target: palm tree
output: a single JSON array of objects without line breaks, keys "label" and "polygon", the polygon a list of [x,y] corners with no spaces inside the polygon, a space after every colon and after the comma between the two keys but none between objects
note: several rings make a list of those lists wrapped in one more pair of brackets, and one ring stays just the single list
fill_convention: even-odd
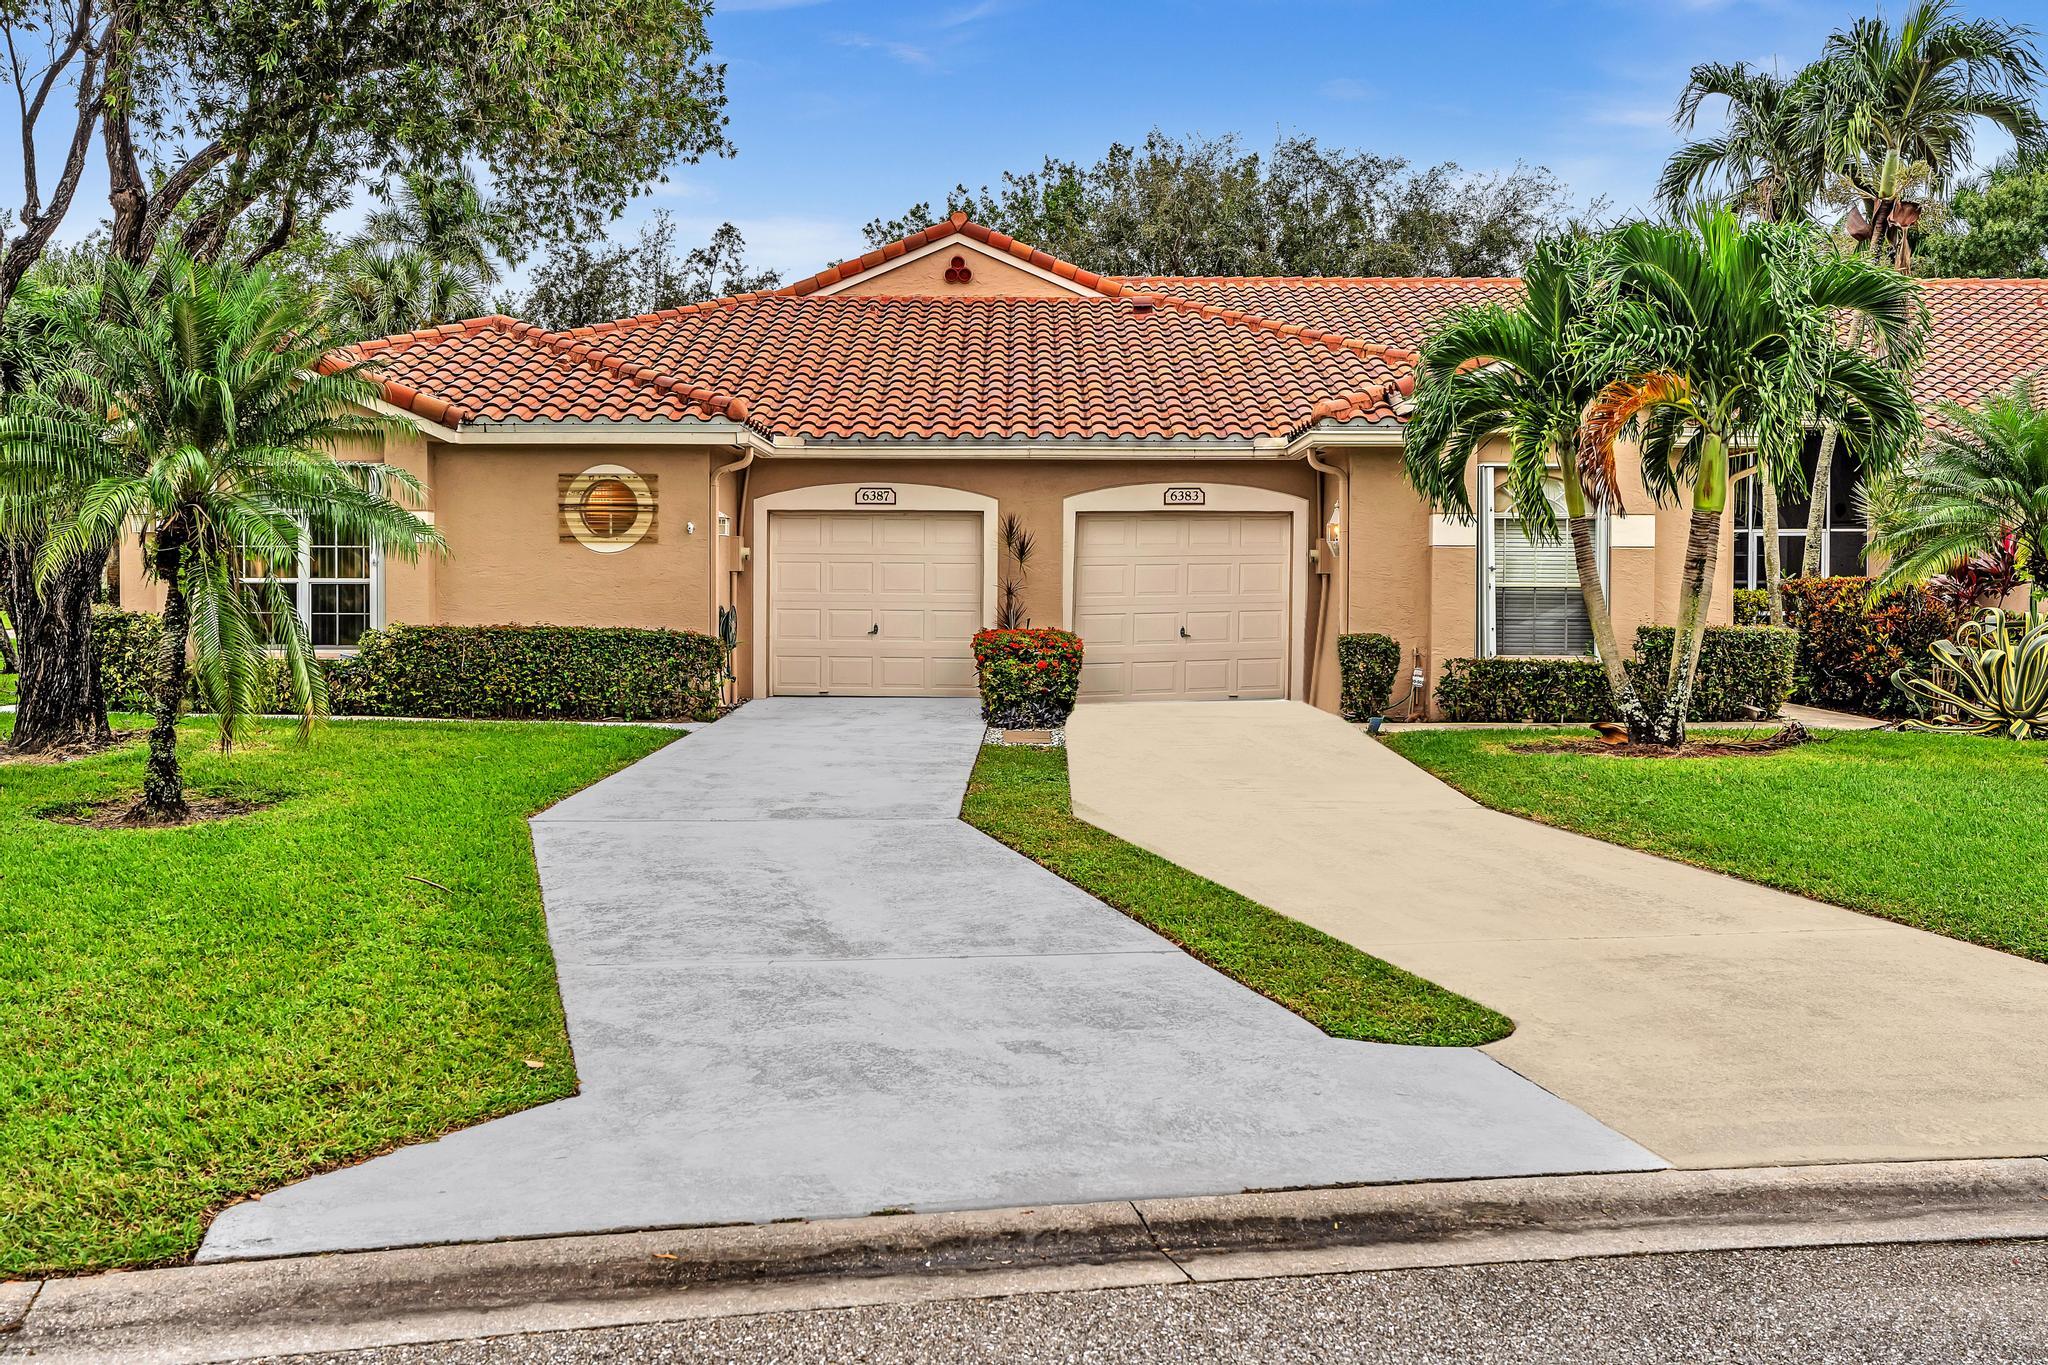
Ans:
[{"label": "palm tree", "polygon": [[[1727,101],[1723,132],[1685,144],[1666,162],[1657,193],[1668,212],[1676,215],[1705,192],[1719,189],[1722,203],[1767,222],[1807,221],[1814,203],[1829,183],[1828,147],[1816,115],[1814,67],[1789,79],[1742,64],[1704,63],[1693,67],[1673,121],[1683,132],[1693,131],[1703,102],[1717,96]],[[1785,624],[1779,532],[1779,485],[1758,472],[1763,514],[1763,552],[1771,624]]]},{"label": "palm tree", "polygon": [[1872,549],[1890,559],[1879,580],[1884,585],[1917,581],[1952,570],[1980,556],[2012,556],[2020,580],[2028,584],[2030,604],[2037,610],[2048,591],[2048,407],[2042,406],[2038,384],[2029,378],[1975,410],[1958,405],[1944,406],[1929,449],[1872,490],[1865,505],[1872,529]]},{"label": "palm tree", "polygon": [[501,226],[502,217],[466,169],[444,176],[425,171],[408,171],[384,191],[385,205],[369,215],[361,232],[344,246],[335,261],[338,301],[358,336],[385,335],[439,324],[487,311],[488,290],[503,279],[499,261],[512,255],[511,243]]},{"label": "palm tree", "polygon": [[266,697],[269,649],[281,652],[291,693],[308,728],[325,707],[325,683],[289,594],[257,565],[296,564],[311,521],[406,557],[442,543],[433,528],[390,496],[416,502],[422,489],[409,473],[386,464],[335,459],[344,447],[379,440],[394,424],[368,412],[376,390],[353,365],[321,369],[326,339],[303,294],[268,271],[167,255],[151,270],[109,263],[97,303],[75,292],[59,297],[57,323],[67,342],[64,360],[30,376],[0,425],[0,501],[31,493],[62,506],[38,559],[40,572],[140,524],[149,573],[164,584],[163,652],[153,684],[153,723],[143,798],[129,818],[144,822],[182,819],[188,810],[176,750],[176,724],[190,682],[219,717],[223,749]]},{"label": "palm tree", "polygon": [[[1640,433],[1644,483],[1661,501],[1689,495],[1691,516],[1680,587],[1679,619],[1662,706],[1653,727],[1658,743],[1682,744],[1728,495],[1730,450],[1753,435],[1761,478],[1778,478],[1797,465],[1807,425],[1819,415],[1837,422],[1867,461],[1894,457],[1917,441],[1921,422],[1897,365],[1918,358],[1926,315],[1915,283],[1886,266],[1833,251],[1807,227],[1740,222],[1726,209],[1699,213],[1688,227],[1638,222],[1610,235],[1588,341],[1593,367],[1624,375],[1597,394],[1581,426],[1580,474],[1590,492],[1613,501],[1616,441],[1627,431]],[[1884,345],[1886,362],[1841,342],[1835,322],[1838,312],[1863,319]]]},{"label": "palm tree", "polygon": [[[2043,74],[2030,27],[1997,20],[1960,18],[1952,0],[1919,0],[1895,26],[1882,16],[1862,18],[1828,38],[1815,72],[1816,115],[1827,146],[1829,164],[1868,208],[1857,208],[1873,258],[1907,266],[1907,229],[1919,215],[1909,193],[1943,193],[1972,163],[1973,136],[1982,123],[2009,133],[2022,156],[2048,147],[2048,132],[2034,103]],[[1817,576],[1836,432],[1825,427],[1813,478],[1803,574]]]},{"label": "palm tree", "polygon": [[1590,496],[1579,472],[1580,417],[1601,386],[1573,349],[1576,335],[1586,324],[1598,243],[1582,237],[1559,237],[1540,242],[1524,266],[1522,300],[1514,307],[1494,303],[1460,308],[1446,315],[1425,343],[1404,450],[1404,471],[1412,486],[1435,506],[1469,518],[1473,513],[1466,479],[1474,453],[1497,434],[1508,442],[1510,495],[1524,523],[1538,538],[1555,536],[1556,528],[1545,486],[1553,476],[1561,482],[1579,584],[1594,642],[1617,705],[1634,733],[1642,730],[1650,718],[1637,698],[1619,647],[1599,566],[1596,528],[1597,498]]}]

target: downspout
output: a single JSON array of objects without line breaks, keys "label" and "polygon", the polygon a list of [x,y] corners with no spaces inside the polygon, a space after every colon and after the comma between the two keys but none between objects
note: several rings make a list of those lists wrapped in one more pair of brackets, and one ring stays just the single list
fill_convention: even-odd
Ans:
[{"label": "downspout", "polygon": [[[711,499],[712,571],[710,575],[711,612],[709,618],[710,631],[716,634],[720,607],[728,604],[737,609],[736,579],[744,564],[738,549],[734,553],[732,565],[724,571],[726,601],[721,601],[720,580],[721,576],[716,562],[719,519],[722,514],[720,492],[722,476],[729,474],[736,475],[748,468],[756,458],[757,451],[749,446],[740,459],[711,469]],[[743,520],[736,506],[732,514],[733,535],[742,550],[745,545]]]},{"label": "downspout", "polygon": [[[1323,475],[1337,478],[1340,496],[1341,542],[1349,543],[1350,498],[1348,468],[1340,470],[1321,461],[1312,447],[1304,450],[1306,465],[1317,473],[1317,525],[1313,530],[1320,541],[1325,489]],[[1319,611],[1308,659],[1308,704],[1316,705],[1320,650],[1327,636],[1327,617],[1332,594],[1327,588],[1319,589]],[[1330,576],[1336,579],[1336,595],[1339,600],[1339,628],[1347,630],[1350,621],[1347,567],[1342,563],[1343,547],[1341,543],[1332,557],[1337,562],[1330,566]]]}]

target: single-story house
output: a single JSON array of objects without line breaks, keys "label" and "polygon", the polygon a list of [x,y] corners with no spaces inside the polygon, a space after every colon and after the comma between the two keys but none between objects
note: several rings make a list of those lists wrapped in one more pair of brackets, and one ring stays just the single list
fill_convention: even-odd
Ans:
[{"label": "single-story house", "polygon": [[[1011,600],[1033,625],[1070,627],[1085,638],[1084,697],[1101,700],[1295,698],[1334,709],[1338,634],[1384,631],[1434,680],[1454,656],[1583,653],[1588,641],[1568,549],[1524,536],[1484,451],[1475,461],[1476,525],[1433,514],[1402,480],[1400,453],[1419,344],[1447,308],[1515,295],[1514,279],[1118,278],[1099,276],[959,216],[770,293],[743,295],[556,334],[503,316],[365,342],[389,408],[412,427],[385,455],[423,480],[450,553],[411,564],[315,537],[300,571],[300,604],[320,649],[347,649],[364,630],[391,622],[602,624],[714,631],[723,608],[737,613],[741,695],[971,695],[969,639]],[[1934,342],[1916,383],[1925,404],[1976,397],[2048,366],[2048,281],[1928,281]],[[1602,534],[1618,630],[1674,617],[1686,518],[1630,485]],[[1714,619],[1728,620],[1732,588],[1761,574],[1753,499],[1738,495],[1714,594]],[[1831,572],[1859,571],[1863,538],[1842,476],[1825,546]],[[1786,508],[1788,556],[1803,542],[1804,507]],[[128,544],[120,581],[142,583],[139,548]],[[1006,527],[1028,533],[1033,551],[1019,563]]]}]

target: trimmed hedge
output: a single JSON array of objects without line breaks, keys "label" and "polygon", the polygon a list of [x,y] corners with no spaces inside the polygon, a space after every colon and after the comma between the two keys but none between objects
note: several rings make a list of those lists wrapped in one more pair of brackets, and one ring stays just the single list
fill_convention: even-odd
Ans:
[{"label": "trimmed hedge", "polygon": [[1063,725],[1075,706],[1083,658],[1083,643],[1077,635],[1053,628],[986,629],[973,636],[972,647],[976,663],[984,722],[1008,729],[1045,729]]},{"label": "trimmed hedge", "polygon": [[1892,685],[1892,674],[1903,669],[1909,677],[1926,674],[1933,643],[1950,638],[1972,613],[1950,606],[1923,585],[1890,589],[1873,601],[1870,597],[1871,579],[1862,577],[1787,580],[1788,623],[1800,632],[1794,697],[1809,704],[1881,716],[1911,715],[1912,701]]},{"label": "trimmed hedge", "polygon": [[1732,601],[1733,624],[1740,626],[1770,625],[1769,589],[1737,589],[1733,590]]},{"label": "trimmed hedge", "polygon": [[157,674],[163,633],[161,619],[156,614],[126,611],[110,606],[95,606],[92,610],[92,641],[105,702],[110,710],[141,712],[150,709],[152,680]]},{"label": "trimmed hedge", "polygon": [[1337,653],[1341,679],[1341,713],[1346,720],[1362,721],[1385,712],[1401,660],[1401,650],[1397,641],[1383,634],[1373,633],[1340,634],[1337,641]]},{"label": "trimmed hedge", "polygon": [[1446,660],[1435,701],[1447,720],[1473,722],[1563,722],[1610,718],[1613,709],[1604,671],[1597,659],[1488,658]]},{"label": "trimmed hedge", "polygon": [[330,706],[336,713],[494,719],[712,719],[718,714],[725,657],[720,641],[703,634],[675,630],[570,626],[396,626],[365,633],[354,657],[329,662]]},{"label": "trimmed hedge", "polygon": [[[1613,719],[1617,714],[1602,665],[1592,658],[1555,659],[1499,658],[1447,660],[1436,694],[1437,705],[1449,720],[1502,723],[1539,722],[1562,723]],[[1707,628],[1687,719],[1694,721],[1747,719],[1751,704],[1774,716],[1790,695],[1796,644],[1794,632],[1766,627],[1716,626]],[[1669,662],[1673,627],[1642,626],[1636,634],[1637,658],[1627,665],[1647,705],[1655,706]]]},{"label": "trimmed hedge", "polygon": [[[1705,632],[1687,719],[1701,721],[1748,719],[1753,706],[1764,716],[1776,716],[1792,693],[1798,634],[1787,628],[1740,626],[1710,626]],[[1654,709],[1670,665],[1674,627],[1647,625],[1638,628],[1635,642],[1637,658],[1629,667],[1639,693]]]}]

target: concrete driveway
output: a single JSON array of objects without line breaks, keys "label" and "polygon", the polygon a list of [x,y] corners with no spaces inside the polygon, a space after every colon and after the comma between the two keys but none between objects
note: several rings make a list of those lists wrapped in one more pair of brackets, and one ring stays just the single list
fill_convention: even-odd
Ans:
[{"label": "concrete driveway", "polygon": [[759,701],[569,799],[533,821],[546,907],[582,1088],[580,1095],[305,1181],[222,1213],[210,1229],[200,1259],[737,1221],[1221,1192],[1263,1187],[1659,1167],[1659,1159],[1478,1052],[1337,1042],[960,822],[956,815],[982,731],[972,702],[824,700]]},{"label": "concrete driveway", "polygon": [[1293,703],[1082,707],[1068,728],[1075,808],[1086,819],[1355,945],[1510,1014],[1518,1030],[1486,1051],[1682,1167],[2048,1154],[2048,966],[1485,810],[1335,717]]}]

